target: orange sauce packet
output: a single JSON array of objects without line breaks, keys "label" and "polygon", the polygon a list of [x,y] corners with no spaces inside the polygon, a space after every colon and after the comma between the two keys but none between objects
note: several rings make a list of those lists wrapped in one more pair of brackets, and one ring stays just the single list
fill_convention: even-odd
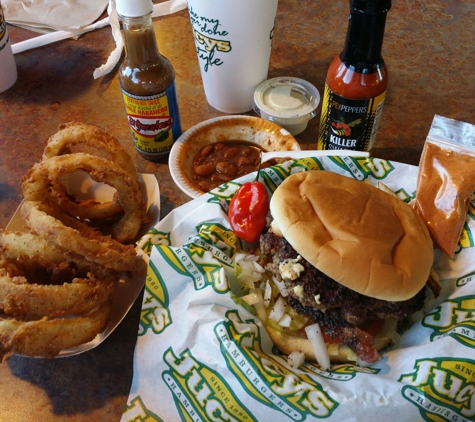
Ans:
[{"label": "orange sauce packet", "polygon": [[475,126],[462,122],[439,116],[435,116],[424,146],[419,166],[415,208],[425,222],[436,246],[450,257],[454,256],[466,220],[471,195],[475,190]]}]

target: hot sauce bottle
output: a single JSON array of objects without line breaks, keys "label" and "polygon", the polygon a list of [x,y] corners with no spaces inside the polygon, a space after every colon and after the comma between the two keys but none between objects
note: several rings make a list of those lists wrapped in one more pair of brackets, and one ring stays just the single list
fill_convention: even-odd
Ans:
[{"label": "hot sauce bottle", "polygon": [[341,54],[333,60],[327,73],[318,138],[317,148],[323,150],[337,150],[342,149],[351,150],[370,151],[374,144],[388,84],[388,72],[381,53],[387,13],[391,7],[391,0],[351,0],[349,22],[345,45]]},{"label": "hot sauce bottle", "polygon": [[116,8],[122,24],[126,55],[119,68],[119,80],[131,135],[134,146],[140,155],[148,160],[160,162],[167,159],[174,142],[181,134],[181,128],[175,83],[175,73],[171,62],[159,53],[152,21],[153,4],[151,0],[117,0]]}]

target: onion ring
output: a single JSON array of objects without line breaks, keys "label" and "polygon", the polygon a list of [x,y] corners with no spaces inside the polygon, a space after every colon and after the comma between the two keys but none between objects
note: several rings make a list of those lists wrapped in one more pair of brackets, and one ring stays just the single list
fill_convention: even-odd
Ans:
[{"label": "onion ring", "polygon": [[13,276],[23,274],[18,269],[18,265],[13,269],[11,261],[21,262],[23,266],[32,263],[48,268],[62,266],[66,265],[72,262],[81,271],[86,273],[91,272],[102,281],[115,281],[121,276],[117,271],[107,268],[97,263],[88,261],[82,256],[67,249],[61,247],[55,243],[41,237],[36,234],[27,232],[11,232],[0,230],[0,253],[8,260],[2,262],[0,268],[10,265],[10,269],[9,274]]},{"label": "onion ring", "polygon": [[51,206],[55,195],[51,193],[52,181],[57,179],[63,174],[71,173],[77,170],[82,170],[89,174],[93,180],[110,185],[117,190],[119,201],[124,210],[124,215],[112,226],[111,233],[113,238],[122,243],[133,242],[143,222],[147,220],[144,201],[138,188],[125,171],[116,164],[102,158],[83,153],[72,154],[54,157],[36,164],[32,168],[22,180],[22,188],[25,199],[31,201],[44,201],[46,192],[51,194],[47,204]]},{"label": "onion ring", "polygon": [[[146,206],[141,194],[137,173],[132,161],[117,140],[99,128],[74,122],[59,127],[58,133],[50,137],[41,162],[35,165],[23,178],[21,186],[25,198],[20,211],[28,232],[11,232],[0,230],[0,361],[4,361],[14,354],[52,358],[58,355],[62,350],[88,343],[106,328],[110,317],[113,297],[122,278],[120,272],[132,273],[145,263],[137,254],[132,244],[142,224],[147,221]],[[61,177],[76,172],[87,173],[92,180],[109,185],[116,191],[113,200],[103,203],[90,199],[80,201],[69,195]]]},{"label": "onion ring", "polygon": [[[39,202],[31,201],[24,201],[21,208],[21,214],[29,228],[43,238],[50,240],[59,245],[60,247],[73,250],[78,254],[83,256],[89,261],[95,262],[104,266],[115,270],[128,272],[136,270],[142,261],[137,255],[133,245],[124,245],[108,237],[97,234],[98,233],[86,226],[88,230],[80,231],[76,228],[70,227],[63,222],[66,220],[74,220],[72,217],[62,216],[60,218],[50,215],[55,213],[48,206]],[[74,222],[76,226],[81,224],[85,225],[76,219]]]},{"label": "onion ring", "polygon": [[[90,263],[82,257],[63,249],[55,244],[31,233],[15,232],[7,232],[0,230],[0,252],[1,256],[0,269],[0,310],[7,314],[14,315],[22,315],[31,313],[41,316],[55,316],[82,313],[93,309],[105,301],[110,299],[116,288],[120,279],[120,274],[94,263]],[[46,284],[38,284],[42,279],[41,274],[44,269],[47,276]],[[63,284],[57,285],[50,283],[58,280]]]},{"label": "onion ring", "polygon": [[99,307],[90,313],[71,318],[59,318],[51,319],[47,317],[34,321],[24,321],[17,319],[0,319],[0,357],[4,361],[14,354],[26,355],[31,357],[38,356],[51,358],[57,356],[61,350],[81,345],[92,340],[106,328],[110,316],[111,302],[105,302]]},{"label": "onion ring", "polygon": [[[43,160],[75,152],[83,152],[103,158],[107,159],[117,164],[129,174],[132,180],[138,187],[139,185],[136,169],[131,158],[122,147],[118,140],[99,127],[76,122],[72,122],[65,124],[61,124],[57,133],[51,136],[48,141],[43,154]],[[99,220],[114,218],[124,212],[116,194],[113,200],[103,203],[92,200],[88,200],[76,201],[69,198],[63,184],[55,182],[55,189],[62,207],[66,209],[70,214],[75,215],[82,219]]]},{"label": "onion ring", "polygon": [[33,314],[41,316],[57,316],[71,314],[78,314],[90,311],[111,298],[117,286],[116,282],[102,282],[89,274],[87,279],[76,278],[70,283],[65,283],[61,285],[44,285],[28,283],[25,277],[11,277],[7,274],[2,275],[0,271],[0,307],[6,315],[20,315]]}]

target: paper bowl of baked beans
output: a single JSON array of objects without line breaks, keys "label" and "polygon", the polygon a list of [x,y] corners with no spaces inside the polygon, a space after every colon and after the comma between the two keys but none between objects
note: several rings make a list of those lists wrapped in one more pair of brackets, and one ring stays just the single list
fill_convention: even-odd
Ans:
[{"label": "paper bowl of baked beans", "polygon": [[[300,151],[300,146],[294,137],[286,130],[274,123],[257,117],[241,115],[233,115],[214,118],[200,123],[183,133],[175,143],[170,153],[169,162],[171,176],[179,188],[190,197],[195,198],[207,192],[228,181],[233,180],[257,170],[261,159],[260,153],[276,151]],[[272,162],[262,162],[264,168]]]}]

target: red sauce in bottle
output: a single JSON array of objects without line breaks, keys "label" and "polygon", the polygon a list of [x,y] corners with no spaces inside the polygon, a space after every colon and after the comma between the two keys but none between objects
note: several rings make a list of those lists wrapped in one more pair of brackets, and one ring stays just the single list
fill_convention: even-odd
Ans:
[{"label": "red sauce in bottle", "polygon": [[381,54],[386,19],[386,15],[391,5],[391,0],[352,0],[351,11],[346,41],[343,52],[333,60],[327,72],[317,149],[344,149],[369,151],[374,143],[388,84],[388,71]]}]

